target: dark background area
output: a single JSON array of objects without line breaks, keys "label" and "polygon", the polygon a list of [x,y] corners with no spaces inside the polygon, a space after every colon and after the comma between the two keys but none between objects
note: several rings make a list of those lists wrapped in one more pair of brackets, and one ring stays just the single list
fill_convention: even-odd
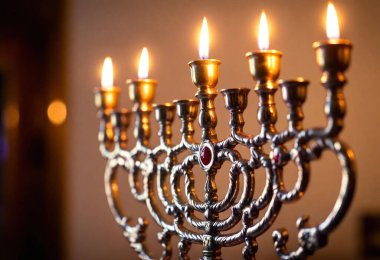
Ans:
[{"label": "dark background area", "polygon": [[54,126],[49,122],[46,112],[48,106],[52,99],[57,98],[63,99],[65,88],[63,78],[63,46],[62,42],[63,22],[65,6],[63,1],[52,1],[48,0],[36,1],[3,1],[0,5],[0,105],[1,113],[0,136],[0,259],[63,259],[63,229],[62,200],[64,163],[64,150],[61,142],[65,139],[64,126]]}]

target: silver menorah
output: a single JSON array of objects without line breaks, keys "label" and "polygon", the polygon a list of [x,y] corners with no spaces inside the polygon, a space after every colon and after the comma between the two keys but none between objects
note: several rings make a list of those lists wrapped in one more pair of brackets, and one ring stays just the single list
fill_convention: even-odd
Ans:
[{"label": "silver menorah", "polygon": [[[131,225],[120,204],[115,171],[120,167],[128,174],[131,193],[136,200],[145,204],[153,219],[162,229],[157,238],[163,247],[161,259],[170,259],[172,254],[170,243],[171,237],[176,234],[179,238],[179,259],[189,259],[188,253],[192,244],[203,244],[202,259],[221,259],[221,248],[245,244],[242,253],[244,259],[253,259],[258,249],[256,238],[265,233],[275,221],[284,203],[294,202],[302,198],[309,184],[310,164],[319,158],[324,151],[328,150],[334,153],[340,162],[342,177],[340,192],[332,210],[325,219],[315,226],[309,225],[307,217],[300,217],[297,221],[299,246],[294,252],[287,249],[288,232],[285,228],[273,231],[274,249],[281,259],[304,259],[326,245],[328,236],[343,219],[352,201],[355,185],[355,175],[354,156],[352,150],[340,140],[339,135],[342,131],[346,107],[343,90],[346,80],[344,73],[349,65],[352,46],[348,40],[335,39],[314,43],[317,64],[322,71],[321,82],[327,93],[324,111],[327,118],[327,127],[304,129],[302,123],[304,116],[302,106],[306,99],[308,81],[301,78],[279,82],[281,52],[271,50],[263,50],[247,54],[251,74],[257,83],[254,89],[259,99],[257,118],[262,130],[257,135],[245,134],[243,113],[247,106],[249,89],[239,88],[221,90],[230,118],[230,136],[220,141],[216,134],[217,116],[214,104],[220,61],[212,59],[203,59],[190,62],[191,78],[198,90],[196,94],[197,99],[179,100],[168,103],[152,105],[156,81],[148,79],[128,80],[129,96],[134,105],[131,111],[117,108],[120,90],[116,87],[110,89],[98,88],[95,92],[95,102],[99,110],[100,126],[99,137],[101,154],[107,159],[105,174],[105,187],[108,203],[116,221],[121,226],[124,235],[141,259],[152,259],[145,242],[146,220],[138,217],[138,225]],[[280,133],[276,129],[277,113],[275,103],[275,94],[279,86],[288,109],[288,128]],[[291,162],[297,166],[298,178],[293,188],[287,191],[283,182],[283,169]],[[195,192],[193,168],[196,164],[200,166],[206,176],[203,200]],[[159,126],[159,145],[155,147],[150,146],[150,115],[153,110]],[[260,168],[266,169],[266,185],[261,194],[255,194],[255,171]],[[218,198],[215,176],[222,173],[228,181],[228,189],[224,198]],[[135,114],[134,136],[137,141],[132,149],[127,149],[127,133],[131,113]],[[181,122],[181,141],[177,144],[172,143],[172,124],[176,114]],[[194,141],[194,121],[198,117],[202,134],[200,142]],[[238,151],[237,147],[247,147],[250,152],[249,158],[243,158]],[[228,173],[219,170],[227,160],[231,165]],[[189,150],[190,154],[181,161],[177,157]],[[230,212],[229,216],[222,220],[219,215],[223,212]],[[262,146],[270,144],[271,152],[265,152]],[[239,196],[239,183],[243,180],[243,190]],[[159,157],[165,155],[165,161],[159,161]],[[239,231],[227,232],[239,226]],[[285,145],[291,142],[293,146],[288,149]],[[203,218],[197,217],[196,212],[203,214]],[[184,188],[181,190],[181,180]]]}]

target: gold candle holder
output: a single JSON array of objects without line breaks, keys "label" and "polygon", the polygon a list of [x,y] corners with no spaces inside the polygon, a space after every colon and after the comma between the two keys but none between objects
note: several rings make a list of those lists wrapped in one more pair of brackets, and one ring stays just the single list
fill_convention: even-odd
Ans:
[{"label": "gold candle holder", "polygon": [[196,96],[200,101],[200,106],[199,123],[202,129],[202,140],[209,140],[213,142],[217,142],[217,136],[215,130],[217,123],[217,118],[215,110],[214,101],[215,97],[217,96],[217,92],[215,88],[218,82],[219,69],[220,61],[215,59],[203,59],[201,60],[196,60],[189,62],[191,74],[192,81],[198,89]]},{"label": "gold candle holder", "polygon": [[112,125],[110,121],[110,116],[112,111],[116,110],[118,106],[120,93],[120,88],[115,86],[111,88],[105,88],[101,87],[99,88],[95,88],[95,106],[99,109],[98,116],[100,120],[100,126],[99,130],[98,137],[99,142],[106,144],[108,146],[110,146],[114,138],[114,133]]},{"label": "gold candle holder", "polygon": [[316,60],[318,65],[323,72],[337,72],[337,73],[346,71],[348,69],[350,62],[352,45],[350,41],[345,39],[329,39],[329,40],[318,42],[313,42],[313,47],[316,52]]},{"label": "gold candle holder", "polygon": [[325,41],[312,43],[316,53],[316,62],[322,71],[321,82],[327,91],[327,95],[325,104],[324,111],[328,119],[327,126],[323,131],[323,135],[333,136],[337,136],[343,128],[344,122],[344,118],[346,111],[346,105],[344,97],[343,88],[347,80],[344,73],[348,68],[350,63],[352,45],[350,41],[345,39],[330,39]]},{"label": "gold candle holder", "polygon": [[108,114],[113,110],[117,108],[119,100],[120,92],[120,88],[115,86],[111,88],[96,88],[94,92],[95,92],[95,104],[98,109]]},{"label": "gold candle holder", "polygon": [[129,96],[130,100],[134,103],[133,107],[133,111],[136,115],[136,123],[134,131],[134,135],[138,142],[142,143],[144,145],[148,145],[149,141],[150,133],[149,116],[152,110],[152,104],[154,99],[155,89],[157,81],[150,79],[140,79],[136,80],[127,80],[126,83],[129,88]]},{"label": "gold candle holder", "polygon": [[277,111],[276,111],[274,95],[278,88],[277,82],[276,82],[279,77],[280,71],[280,60],[282,56],[281,52],[274,50],[263,50],[259,51],[246,53],[246,56],[249,62],[249,66],[250,72],[253,78],[257,83],[254,90],[258,95],[259,99],[258,120],[262,127],[261,135],[264,136],[268,133],[275,134],[275,124],[277,120]]},{"label": "gold candle holder", "polygon": [[191,71],[191,77],[192,81],[199,89],[196,95],[203,94],[216,94],[215,86],[217,85],[218,81],[219,69],[220,61],[215,59],[203,59],[201,60],[196,60],[189,62],[189,64]]},{"label": "gold candle holder", "polygon": [[126,83],[129,89],[129,96],[130,100],[134,103],[133,110],[134,111],[151,111],[155,93],[155,88],[157,84],[157,81],[150,79],[139,79],[137,80],[127,80]]},{"label": "gold candle holder", "polygon": [[274,82],[278,79],[280,72],[280,58],[282,57],[282,53],[280,51],[272,50],[260,50],[262,51],[251,52],[247,52],[246,56],[249,62],[249,66],[250,72],[254,79],[260,83],[256,86],[258,87],[261,85],[268,85],[268,83]]}]

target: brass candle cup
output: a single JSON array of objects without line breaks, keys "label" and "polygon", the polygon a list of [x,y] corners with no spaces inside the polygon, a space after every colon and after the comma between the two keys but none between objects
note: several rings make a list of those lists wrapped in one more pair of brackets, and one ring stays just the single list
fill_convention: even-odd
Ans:
[{"label": "brass candle cup", "polygon": [[293,132],[301,131],[303,128],[302,121],[304,118],[304,114],[302,108],[303,103],[306,101],[307,93],[307,88],[310,82],[300,77],[298,78],[284,81],[280,80],[279,84],[281,88],[282,94],[283,99],[287,106],[289,110],[287,115],[287,119],[289,123],[289,130]]},{"label": "brass candle cup", "polygon": [[134,103],[133,110],[134,111],[151,111],[152,109],[152,103],[154,99],[155,92],[155,88],[157,84],[157,81],[150,79],[140,79],[136,80],[127,80],[126,83],[129,88],[129,96],[130,100]]},{"label": "brass candle cup", "polygon": [[255,89],[254,89],[259,98],[259,106],[257,116],[258,121],[261,125],[261,131],[260,135],[264,137],[267,133],[272,134],[276,133],[275,125],[277,118],[277,111],[275,105],[275,93],[278,87],[276,82],[279,77],[280,71],[280,60],[282,56],[281,52],[274,50],[263,50],[259,51],[246,53],[246,56],[249,62],[250,73],[255,81],[257,81]]},{"label": "brass candle cup", "polygon": [[179,118],[184,119],[194,120],[197,116],[198,113],[199,101],[194,99],[190,99],[186,100],[174,100],[173,102],[176,106],[177,114]]},{"label": "brass candle cup", "polygon": [[110,117],[110,121],[114,130],[115,134],[113,137],[115,143],[119,143],[122,148],[125,148],[128,137],[127,136],[127,130],[130,123],[130,111],[124,108],[118,111],[112,111]]},{"label": "brass candle cup", "polygon": [[263,51],[249,52],[246,55],[247,60],[248,58],[249,64],[250,72],[254,79],[255,80],[260,82],[263,81],[274,81],[278,79],[280,72],[280,60],[282,56],[281,52],[274,50],[261,50]]},{"label": "brass candle cup", "polygon": [[302,104],[305,102],[307,94],[307,86],[309,85],[309,81],[308,81],[303,78],[300,77],[292,80],[280,80],[279,83],[280,86],[282,91],[283,100],[288,104],[293,105]]},{"label": "brass candle cup", "polygon": [[243,113],[246,108],[248,104],[248,95],[250,91],[250,89],[246,88],[237,88],[233,89],[226,89],[220,90],[224,97],[226,110],[227,109],[230,113],[230,119],[229,124],[231,128],[231,129],[236,130],[239,132],[243,130],[244,122]]},{"label": "brass candle cup", "polygon": [[225,106],[227,110],[232,111],[243,111],[246,109],[248,102],[248,95],[250,91],[250,89],[246,88],[236,88],[234,89],[223,89],[220,91],[223,95],[225,100]]},{"label": "brass candle cup", "polygon": [[174,100],[173,102],[176,106],[176,110],[178,116],[182,122],[181,132],[183,136],[188,140],[186,141],[192,141],[192,137],[195,131],[194,130],[194,125],[193,123],[196,118],[198,114],[199,101],[194,99],[189,99],[187,100]]},{"label": "brass candle cup", "polygon": [[96,88],[94,92],[95,92],[95,104],[98,109],[109,112],[111,110],[113,110],[117,108],[119,100],[120,88],[115,86],[109,89],[101,88]]},{"label": "brass candle cup", "polygon": [[313,47],[316,52],[316,60],[318,65],[322,71],[333,72],[343,72],[348,68],[350,63],[351,53],[352,46],[350,41],[345,39],[333,39],[320,42],[314,42]]},{"label": "brass candle cup", "polygon": [[191,69],[191,77],[194,84],[198,87],[198,91],[196,93],[196,97],[199,99],[200,103],[199,124],[202,129],[202,140],[206,141],[217,142],[217,136],[215,130],[217,123],[217,116],[215,111],[214,100],[217,95],[217,92],[215,88],[218,82],[219,66],[222,63],[218,60],[212,59],[205,59],[203,60],[199,60],[191,61],[189,65]]},{"label": "brass candle cup", "polygon": [[168,103],[160,104],[154,104],[153,106],[155,113],[156,120],[159,122],[163,122],[164,123],[169,122],[173,122],[175,115],[175,106],[173,103],[167,102]]},{"label": "brass candle cup", "polygon": [[160,139],[161,143],[169,144],[171,143],[172,131],[171,125],[175,117],[175,108],[176,108],[174,104],[170,102],[166,102],[168,103],[160,104],[154,104],[153,106],[155,114],[155,117],[158,123],[160,128],[157,135],[161,137]]},{"label": "brass candle cup", "polygon": [[220,61],[215,59],[205,59],[201,60],[196,60],[189,62],[191,73],[192,82],[199,88],[198,94],[202,93],[205,94],[216,94],[215,86],[217,85],[218,81],[219,69]]}]

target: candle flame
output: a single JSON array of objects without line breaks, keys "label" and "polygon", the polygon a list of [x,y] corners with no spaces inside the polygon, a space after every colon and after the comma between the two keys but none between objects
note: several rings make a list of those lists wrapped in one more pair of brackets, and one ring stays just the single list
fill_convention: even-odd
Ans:
[{"label": "candle flame", "polygon": [[149,57],[148,50],[145,46],[142,50],[139,62],[138,74],[138,78],[141,79],[146,79],[148,78],[149,70]]},{"label": "candle flame", "polygon": [[202,27],[200,35],[199,46],[199,55],[201,59],[207,59],[209,55],[209,35],[207,21],[206,17],[204,17],[203,20]]},{"label": "candle flame", "polygon": [[261,50],[268,50],[269,48],[269,31],[267,19],[265,12],[266,11],[262,11],[259,27],[258,43],[260,51]]},{"label": "candle flame", "polygon": [[334,6],[332,3],[328,3],[326,21],[326,29],[327,37],[330,39],[338,39],[340,36],[339,24],[337,14]]},{"label": "candle flame", "polygon": [[112,88],[113,86],[113,69],[112,60],[110,57],[106,57],[104,61],[102,72],[101,84],[103,88],[108,89]]}]

